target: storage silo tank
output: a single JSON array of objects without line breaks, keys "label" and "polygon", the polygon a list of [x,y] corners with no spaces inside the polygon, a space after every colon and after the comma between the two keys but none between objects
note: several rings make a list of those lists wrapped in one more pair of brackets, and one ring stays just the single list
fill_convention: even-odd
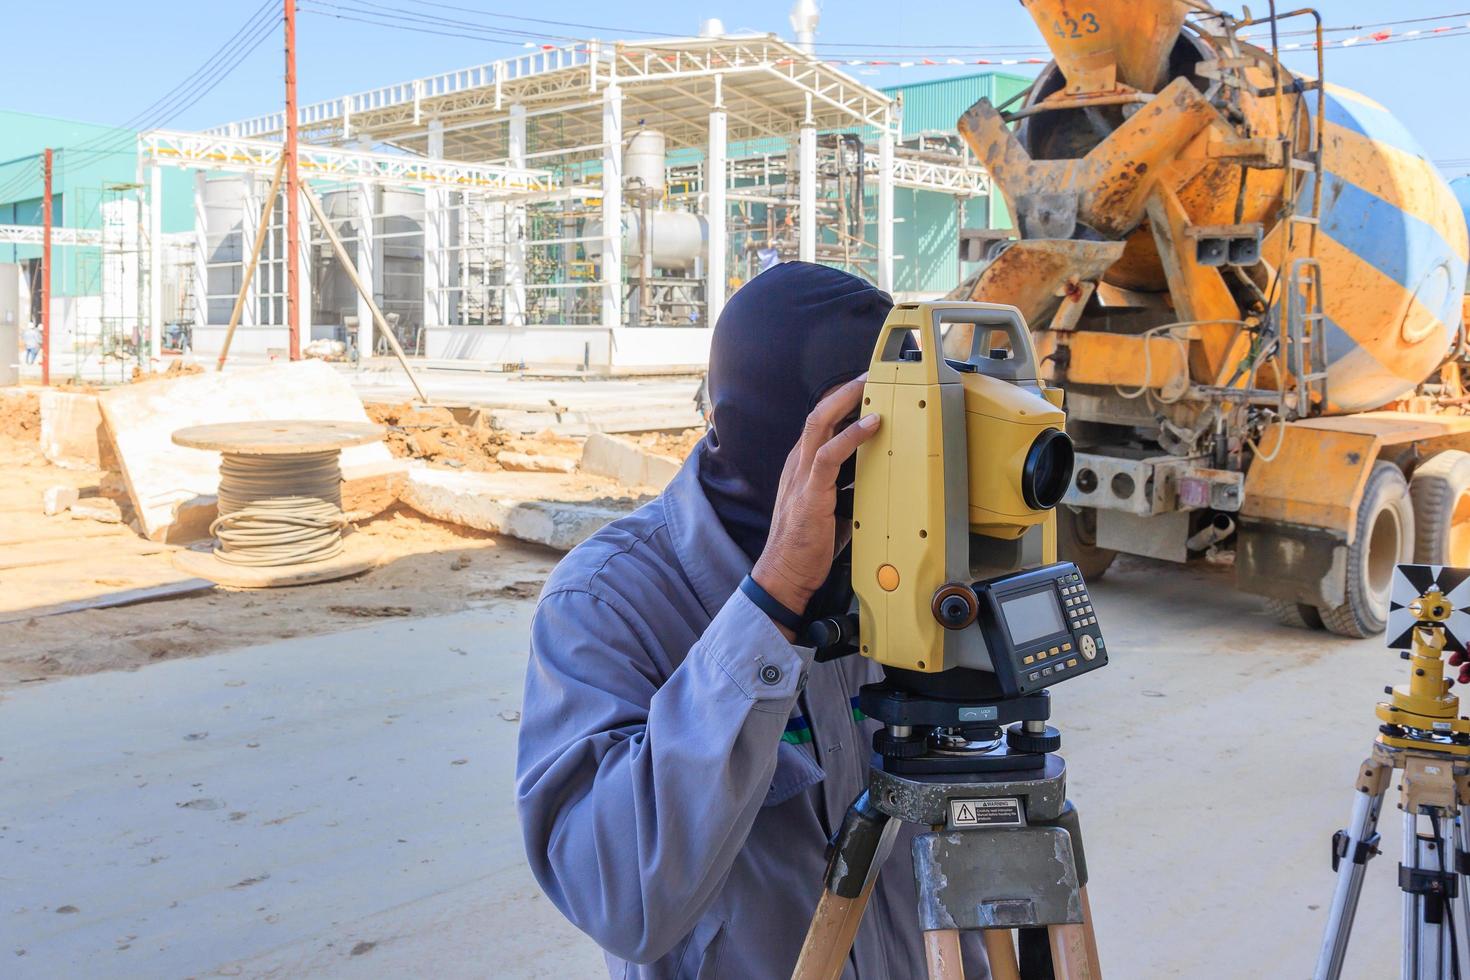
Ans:
[{"label": "storage silo tank", "polygon": [[650,202],[662,199],[666,182],[666,139],[663,133],[648,128],[633,133],[624,152],[624,185],[631,194],[644,196]]},{"label": "storage silo tank", "polygon": [[[210,324],[223,325],[229,323],[234,297],[238,295],[243,273],[243,263],[251,244],[243,241],[243,207],[246,176],[227,176],[206,179],[203,198],[205,213],[205,237],[209,265],[206,278],[208,295],[207,316]],[[262,293],[266,286],[258,285]]]},{"label": "storage silo tank", "polygon": [[[366,191],[374,214],[372,272],[375,298],[385,317],[397,313],[401,342],[415,346],[423,322],[424,200],[423,194],[395,188],[372,187]],[[357,317],[357,290],[328,245],[314,255],[315,312],[317,321],[340,328],[345,317]],[[356,234],[360,193],[355,187],[322,193],[322,207],[343,239],[350,257],[358,261]]]}]

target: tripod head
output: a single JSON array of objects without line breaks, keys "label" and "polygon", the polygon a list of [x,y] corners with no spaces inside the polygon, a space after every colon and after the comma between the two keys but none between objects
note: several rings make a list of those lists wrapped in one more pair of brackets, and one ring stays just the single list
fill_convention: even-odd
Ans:
[{"label": "tripod head", "polygon": [[1412,667],[1409,682],[1385,689],[1390,700],[1379,703],[1376,713],[1381,722],[1379,741],[1386,745],[1403,748],[1431,748],[1470,756],[1470,722],[1459,717],[1459,698],[1450,691],[1451,682],[1444,677],[1444,653],[1466,653],[1464,637],[1470,634],[1470,569],[1404,563],[1395,567],[1386,635],[1388,648],[1399,650]]}]

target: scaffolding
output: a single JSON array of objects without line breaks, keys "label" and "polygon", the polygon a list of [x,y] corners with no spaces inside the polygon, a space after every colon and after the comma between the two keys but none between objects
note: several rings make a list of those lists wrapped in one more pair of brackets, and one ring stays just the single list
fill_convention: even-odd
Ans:
[{"label": "scaffolding", "polygon": [[[591,40],[300,107],[302,177],[325,200],[327,212],[407,351],[431,359],[470,359],[494,364],[556,363],[606,366],[703,363],[711,330],[729,293],[773,262],[800,259],[836,265],[891,289],[894,277],[894,189],[908,187],[940,192],[958,201],[989,193],[989,178],[960,144],[903,146],[898,139],[898,107],[887,97],[771,35],[606,43]],[[209,185],[226,178],[260,182],[279,156],[284,118],[279,112],[194,134],[148,133],[139,138],[144,167],[186,166]],[[312,336],[371,352],[370,318],[342,284],[320,228],[302,236]],[[262,347],[251,335],[280,336],[274,289],[280,244],[273,227],[261,274],[270,303],[250,302],[256,321],[240,325],[245,350]],[[668,146],[657,193],[624,173],[632,138],[655,131]],[[225,290],[210,283],[208,308],[191,328],[203,350],[220,331]],[[210,266],[231,267],[236,289],[242,257],[204,245]],[[204,215],[198,223],[212,230],[259,220]]]}]

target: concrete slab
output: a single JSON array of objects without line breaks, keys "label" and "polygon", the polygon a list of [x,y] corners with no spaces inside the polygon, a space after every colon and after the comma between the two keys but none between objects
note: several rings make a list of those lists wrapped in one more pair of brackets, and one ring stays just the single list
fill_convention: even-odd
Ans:
[{"label": "concrete slab", "polygon": [[53,464],[66,468],[104,468],[104,452],[101,447],[107,438],[100,414],[97,395],[46,388],[38,393],[41,420],[40,443],[43,454]]},{"label": "concrete slab", "polygon": [[[102,415],[115,444],[121,469],[145,536],[155,540],[186,540],[185,525],[195,529],[213,509],[218,483],[219,454],[176,446],[171,440],[172,431],[186,426],[231,421],[313,419],[369,422],[361,402],[341,375],[325,362],[309,360],[227,372],[202,374],[125,386],[105,392],[99,399]],[[343,465],[391,460],[387,446],[377,443],[343,450]]]},{"label": "concrete slab", "polygon": [[[697,377],[655,378],[606,378],[588,377],[557,379],[463,369],[429,368],[419,371],[420,381],[434,404],[481,409],[496,428],[528,435],[548,428],[559,434],[582,436],[594,431],[631,432],[668,429],[674,431],[701,425],[692,397],[699,384]],[[399,368],[367,366],[360,369],[338,368],[366,401],[406,401],[414,396]]]},{"label": "concrete slab", "polygon": [[524,669],[529,603],[499,603],[477,611],[428,620],[398,620],[335,635],[305,637],[248,650],[35,686],[9,693],[0,716],[3,885],[0,949],[9,978],[242,976],[251,977],[594,977],[604,972],[599,951],[550,909],[525,866],[513,805],[514,744]]},{"label": "concrete slab", "polygon": [[608,476],[627,486],[652,488],[662,490],[672,479],[682,465],[678,459],[649,452],[634,442],[604,433],[594,433],[588,437],[584,445],[580,468],[585,472]]},{"label": "concrete slab", "polygon": [[567,551],[612,520],[631,512],[632,506],[557,500],[558,486],[566,486],[560,474],[528,473],[497,474],[439,470],[423,466],[414,466],[400,500],[427,516]]},{"label": "concrete slab", "polygon": [[505,450],[497,454],[496,461],[505,470],[517,472],[536,472],[571,473],[577,469],[577,459],[565,456],[543,455]]}]

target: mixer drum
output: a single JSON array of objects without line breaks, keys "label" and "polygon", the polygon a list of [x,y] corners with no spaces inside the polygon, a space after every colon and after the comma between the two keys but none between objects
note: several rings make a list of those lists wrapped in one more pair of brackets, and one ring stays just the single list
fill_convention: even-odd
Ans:
[{"label": "mixer drum", "polygon": [[[1470,249],[1465,219],[1450,188],[1410,134],[1384,107],[1360,94],[1328,84],[1324,141],[1324,179],[1321,224],[1315,252],[1322,265],[1331,410],[1342,412],[1368,410],[1386,405],[1429,377],[1455,343],[1461,330],[1462,298]],[[1309,174],[1296,204],[1298,213],[1309,213],[1313,179]],[[1297,225],[1295,252],[1305,250],[1305,225]],[[1309,93],[1309,110],[1315,113],[1315,93]],[[1268,239],[1266,255],[1277,254]],[[1281,225],[1272,237],[1285,234]]]}]

